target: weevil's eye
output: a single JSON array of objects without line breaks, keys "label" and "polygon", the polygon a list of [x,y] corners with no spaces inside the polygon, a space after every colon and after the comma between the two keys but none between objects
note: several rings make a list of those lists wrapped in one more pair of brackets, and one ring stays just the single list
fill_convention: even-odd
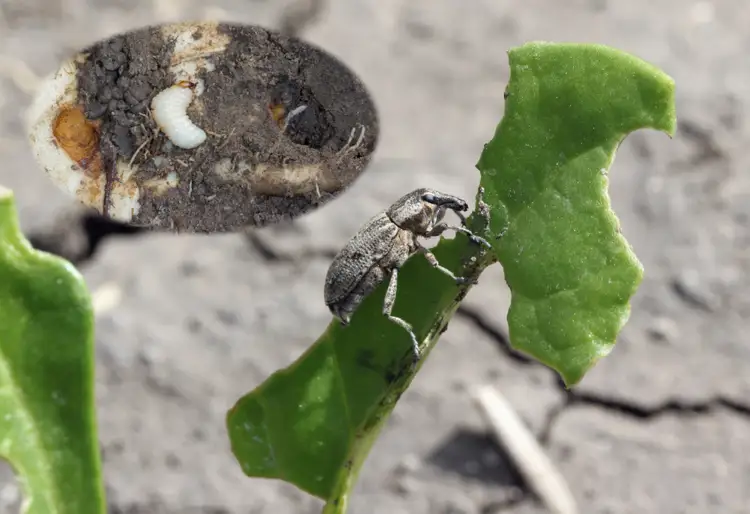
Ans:
[{"label": "weevil's eye", "polygon": [[437,200],[433,194],[429,193],[426,193],[421,196],[422,200],[428,203],[435,204],[437,204]]}]

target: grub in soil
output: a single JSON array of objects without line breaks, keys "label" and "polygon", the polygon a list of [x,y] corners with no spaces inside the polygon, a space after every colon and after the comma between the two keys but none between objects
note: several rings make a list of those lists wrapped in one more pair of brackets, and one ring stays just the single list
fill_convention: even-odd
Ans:
[{"label": "grub in soil", "polygon": [[192,40],[225,41],[203,56],[209,67],[199,65],[190,80],[201,83],[200,92],[195,95],[187,111],[189,118],[209,135],[204,143],[193,149],[178,148],[159,130],[149,110],[151,100],[159,92],[183,79],[175,69],[180,42],[165,36],[165,26],[155,26],[115,36],[86,49],[87,58],[78,65],[78,95],[87,118],[99,122],[99,150],[105,163],[116,158],[121,166],[132,164],[132,173],[124,177],[109,166],[102,209],[107,216],[112,181],[132,181],[139,190],[139,207],[134,210],[130,224],[154,229],[190,232],[227,232],[250,226],[262,226],[297,217],[325,204],[346,189],[365,169],[378,140],[379,126],[375,106],[360,80],[336,59],[302,41],[252,26],[225,24],[212,25],[202,24],[182,24],[179,29]]}]

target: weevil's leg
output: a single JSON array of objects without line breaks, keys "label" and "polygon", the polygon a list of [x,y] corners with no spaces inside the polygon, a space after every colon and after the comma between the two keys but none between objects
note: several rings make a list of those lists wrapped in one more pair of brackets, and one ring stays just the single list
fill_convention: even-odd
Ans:
[{"label": "weevil's leg", "polygon": [[460,226],[453,226],[442,223],[434,226],[430,231],[425,234],[425,237],[434,237],[442,234],[446,230],[454,230],[466,234],[470,240],[476,244],[484,245],[488,248],[491,248],[491,244],[484,239],[476,235],[467,228]]},{"label": "weevil's leg", "polygon": [[436,237],[441,235],[445,230],[450,230],[448,229],[452,228],[445,223],[440,223],[435,225],[428,231],[424,235],[424,237]]},{"label": "weevil's leg", "polygon": [[473,232],[468,229],[464,227],[448,227],[452,228],[458,232],[461,232],[467,235],[470,240],[476,244],[485,246],[490,249],[492,248],[491,244],[483,238],[474,234]]},{"label": "weevil's leg", "polygon": [[389,284],[385,296],[383,307],[383,313],[390,321],[395,323],[401,327],[409,333],[413,345],[414,365],[420,360],[420,351],[417,339],[410,324],[402,319],[392,315],[392,310],[395,302],[397,290],[398,269],[393,269],[391,273]]},{"label": "weevil's leg", "polygon": [[[476,235],[468,229],[466,228],[467,220],[466,216],[462,213],[458,211],[454,211],[461,221],[462,227],[451,227],[458,231],[466,234],[471,240],[477,244],[483,244],[489,248],[491,248],[491,244],[484,239]],[[483,197],[483,188],[481,188],[480,193]]]},{"label": "weevil's leg", "polygon": [[[457,284],[461,285],[469,283],[472,281],[464,277],[458,277],[452,272],[448,269],[439,264],[439,262],[435,256],[426,247],[419,246],[417,250],[419,253],[423,254],[431,266],[452,278]],[[475,281],[472,283],[477,283]]]}]

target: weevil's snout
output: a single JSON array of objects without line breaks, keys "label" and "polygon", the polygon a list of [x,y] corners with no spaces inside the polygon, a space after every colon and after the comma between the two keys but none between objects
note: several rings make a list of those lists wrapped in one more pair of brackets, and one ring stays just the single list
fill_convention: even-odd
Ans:
[{"label": "weevil's snout", "polygon": [[468,211],[468,206],[467,202],[455,196],[437,193],[428,192],[422,195],[421,199],[426,202],[440,207],[444,207],[456,211]]},{"label": "weevil's snout", "polygon": [[467,202],[459,198],[454,197],[449,201],[444,203],[443,206],[457,212],[463,212],[467,211],[469,207]]}]

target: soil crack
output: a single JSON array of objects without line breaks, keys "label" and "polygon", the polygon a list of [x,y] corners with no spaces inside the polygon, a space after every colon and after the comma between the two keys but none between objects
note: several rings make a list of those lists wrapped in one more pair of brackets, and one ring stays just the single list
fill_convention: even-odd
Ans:
[{"label": "soil crack", "polygon": [[566,407],[581,405],[589,405],[598,407],[612,412],[616,412],[632,418],[647,420],[668,414],[689,415],[701,415],[710,414],[719,409],[724,409],[745,417],[750,417],[750,405],[746,405],[738,401],[722,396],[718,396],[700,401],[694,401],[678,399],[668,399],[658,405],[646,407],[625,400],[609,397],[586,391],[578,391],[566,390],[560,379],[557,386],[566,393]]},{"label": "soil crack", "polygon": [[[558,417],[568,408],[581,405],[592,406],[640,420],[647,420],[670,414],[683,415],[709,415],[720,409],[724,409],[744,417],[750,418],[750,405],[721,395],[704,400],[694,401],[683,399],[669,398],[659,404],[652,406],[644,406],[627,400],[576,389],[568,390],[559,376],[554,370],[547,368],[555,377],[556,387],[564,394],[564,401],[550,412],[539,437],[541,441],[546,442]],[[542,364],[516,351],[511,347],[509,337],[486,317],[476,309],[462,305],[456,313],[470,322],[481,332],[492,340],[505,356],[517,363],[524,365],[542,366]]]},{"label": "soil crack", "polygon": [[462,304],[457,310],[456,315],[465,319],[472,323],[477,329],[491,339],[505,356],[515,362],[525,365],[530,365],[537,364],[536,361],[512,348],[508,336],[487,319],[479,310]]},{"label": "soil crack", "polygon": [[679,416],[697,416],[710,415],[721,409],[727,410],[750,420],[750,406],[729,398],[718,396],[700,401],[668,399],[657,405],[645,407],[623,399],[614,398],[586,391],[582,392],[578,391],[566,390],[562,380],[558,379],[557,386],[565,395],[565,401],[548,413],[547,419],[538,437],[544,445],[548,445],[552,431],[558,419],[567,409],[577,406],[591,406],[634,419],[646,421],[665,415],[673,414]]},{"label": "soil crack", "polygon": [[30,233],[27,238],[34,249],[57,255],[69,261],[77,267],[82,265],[93,259],[100,245],[107,239],[111,237],[125,237],[134,236],[144,233],[145,229],[111,220],[97,214],[87,212],[83,214],[71,213],[62,216],[60,220],[51,227]]},{"label": "soil crack", "polygon": [[299,251],[291,252],[284,252],[277,249],[262,236],[251,230],[246,233],[247,241],[254,250],[265,260],[269,262],[299,263],[305,261],[319,258],[331,260],[337,255],[338,250],[330,248],[323,248],[319,249],[313,248],[304,248]]}]

